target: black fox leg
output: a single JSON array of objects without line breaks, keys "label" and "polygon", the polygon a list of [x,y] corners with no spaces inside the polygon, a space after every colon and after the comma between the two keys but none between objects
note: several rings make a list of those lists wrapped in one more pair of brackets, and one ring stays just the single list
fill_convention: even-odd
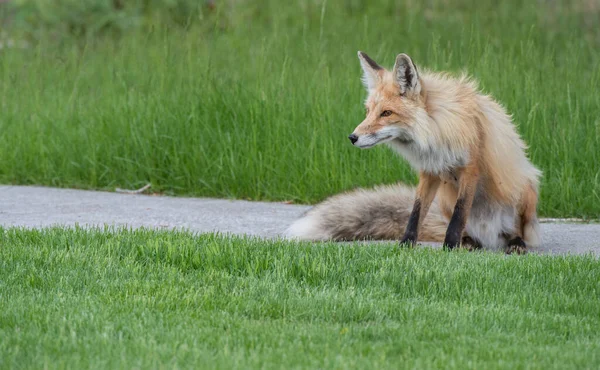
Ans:
[{"label": "black fox leg", "polygon": [[474,164],[469,165],[471,166],[466,167],[460,176],[459,183],[458,195],[453,214],[448,227],[444,243],[444,247],[448,249],[452,249],[459,246],[461,241],[463,232],[465,228],[467,219],[473,202],[476,187],[478,179],[478,171]]},{"label": "black fox leg", "polygon": [[427,174],[422,172],[419,177],[419,182],[416,193],[416,197],[411,214],[408,221],[404,235],[400,242],[401,245],[415,245],[418,239],[419,226],[427,214],[430,206],[437,192],[441,181],[439,177]]},{"label": "black fox leg", "polygon": [[464,199],[459,199],[456,204],[454,210],[451,220],[448,227],[444,243],[445,248],[453,249],[459,245],[462,238],[462,234],[466,224],[466,214],[464,205],[465,201]]},{"label": "black fox leg", "polygon": [[417,198],[414,203],[412,211],[410,216],[408,222],[404,235],[400,242],[401,245],[412,245],[416,244],[418,237],[418,231],[419,221],[421,210],[421,201]]}]

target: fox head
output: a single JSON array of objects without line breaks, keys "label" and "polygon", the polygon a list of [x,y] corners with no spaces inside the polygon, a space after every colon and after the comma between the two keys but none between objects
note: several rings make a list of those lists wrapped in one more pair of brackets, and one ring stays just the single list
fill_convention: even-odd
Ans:
[{"label": "fox head", "polygon": [[368,92],[368,96],[366,100],[366,118],[360,123],[349,137],[352,144],[360,148],[369,148],[378,144],[395,140],[400,143],[409,143],[415,140],[419,130],[416,126],[426,117],[425,104],[421,92],[421,81],[416,67],[411,58],[405,54],[398,54],[393,70],[389,71],[380,66],[366,54],[359,51],[358,56],[364,73],[363,82]]}]

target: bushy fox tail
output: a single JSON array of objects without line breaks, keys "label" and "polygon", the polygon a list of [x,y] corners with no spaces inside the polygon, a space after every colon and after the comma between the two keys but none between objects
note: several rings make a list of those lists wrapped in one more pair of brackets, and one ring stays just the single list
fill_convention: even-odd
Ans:
[{"label": "bushy fox tail", "polygon": [[[287,233],[288,237],[304,240],[327,240],[344,241],[368,239],[373,240],[398,240],[402,238],[410,215],[415,197],[415,189],[401,184],[381,186],[369,190],[359,189],[333,196],[312,208],[288,228]],[[434,201],[427,215],[419,229],[419,240],[443,242],[448,224],[441,214],[437,202]]]}]

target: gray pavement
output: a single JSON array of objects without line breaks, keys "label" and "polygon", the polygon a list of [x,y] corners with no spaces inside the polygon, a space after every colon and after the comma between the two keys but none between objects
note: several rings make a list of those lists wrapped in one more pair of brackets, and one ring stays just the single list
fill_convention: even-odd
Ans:
[{"label": "gray pavement", "polygon": [[[311,207],[278,203],[256,202],[202,198],[191,198],[122,194],[115,193],[26,186],[0,186],[0,225],[5,227],[18,226],[34,228],[58,225],[72,226],[77,224],[85,226],[127,226],[135,228],[143,227],[162,229],[185,229],[197,232],[209,232],[218,231],[224,233],[243,234],[269,238],[280,237],[288,226]],[[592,253],[600,256],[600,224],[554,223],[542,223],[542,247],[535,249],[540,253],[563,254],[579,254]]]}]

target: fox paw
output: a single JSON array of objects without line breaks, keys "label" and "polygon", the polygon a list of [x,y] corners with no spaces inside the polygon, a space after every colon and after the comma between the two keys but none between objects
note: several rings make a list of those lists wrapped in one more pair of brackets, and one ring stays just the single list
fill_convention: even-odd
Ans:
[{"label": "fox paw", "polygon": [[482,245],[478,242],[473,239],[469,236],[464,236],[462,239],[460,247],[469,251],[473,251],[478,250],[482,248]]},{"label": "fox paw", "polygon": [[508,245],[505,250],[506,254],[512,254],[523,255],[527,253],[527,247],[525,243],[521,237],[515,237],[508,242]]},{"label": "fox paw", "polygon": [[412,235],[406,235],[401,239],[400,244],[400,246],[403,247],[413,247],[416,245],[417,241],[417,240],[416,236]]},{"label": "fox paw", "polygon": [[444,249],[451,250],[456,248],[460,246],[460,236],[454,235],[447,235],[444,241],[443,245]]}]

